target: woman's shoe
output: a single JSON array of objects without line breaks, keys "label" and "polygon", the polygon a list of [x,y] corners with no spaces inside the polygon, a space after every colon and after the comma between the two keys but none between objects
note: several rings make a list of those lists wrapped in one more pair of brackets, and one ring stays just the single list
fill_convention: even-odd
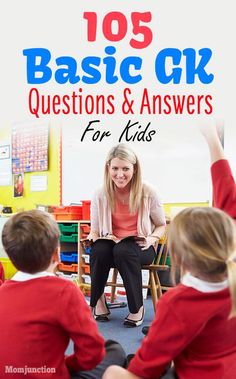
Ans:
[{"label": "woman's shoe", "polygon": [[97,315],[95,312],[95,307],[93,310],[93,316],[96,321],[102,322],[106,322],[110,320],[110,312],[108,313]]},{"label": "woman's shoe", "polygon": [[129,327],[135,327],[140,326],[143,322],[145,313],[145,309],[143,307],[143,311],[142,316],[140,320],[135,320],[137,321],[129,319],[128,316],[125,318],[124,322],[124,326]]},{"label": "woman's shoe", "polygon": [[110,320],[110,311],[109,311],[105,295],[104,296],[105,305],[107,310],[107,312],[106,313],[97,315],[96,312],[96,307],[93,308],[93,315],[95,320],[98,321],[102,322],[106,322]]}]

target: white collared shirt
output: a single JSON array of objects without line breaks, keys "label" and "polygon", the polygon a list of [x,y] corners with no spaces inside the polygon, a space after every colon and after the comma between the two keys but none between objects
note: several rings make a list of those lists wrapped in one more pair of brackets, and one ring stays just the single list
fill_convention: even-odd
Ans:
[{"label": "white collared shirt", "polygon": [[24,281],[39,278],[49,276],[54,276],[56,275],[51,272],[46,271],[38,272],[33,274],[27,273],[20,271],[18,271],[11,279],[11,280],[18,281]]},{"label": "white collared shirt", "polygon": [[191,287],[199,291],[204,293],[209,292],[217,292],[229,287],[228,279],[225,280],[220,282],[208,282],[198,278],[194,277],[191,273],[187,272],[188,273],[185,273],[181,281],[182,284],[186,286]]}]

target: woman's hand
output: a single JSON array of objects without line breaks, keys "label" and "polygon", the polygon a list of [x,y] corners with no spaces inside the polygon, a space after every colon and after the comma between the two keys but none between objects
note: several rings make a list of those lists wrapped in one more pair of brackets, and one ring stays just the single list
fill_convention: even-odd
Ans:
[{"label": "woman's hand", "polygon": [[99,236],[97,232],[93,232],[91,231],[87,237],[86,239],[91,241],[94,242],[99,238]]},{"label": "woman's hand", "polygon": [[155,245],[156,241],[157,243],[157,239],[156,237],[148,236],[146,237],[136,237],[135,239],[136,243],[140,246],[142,250],[146,250],[147,249],[151,246]]}]

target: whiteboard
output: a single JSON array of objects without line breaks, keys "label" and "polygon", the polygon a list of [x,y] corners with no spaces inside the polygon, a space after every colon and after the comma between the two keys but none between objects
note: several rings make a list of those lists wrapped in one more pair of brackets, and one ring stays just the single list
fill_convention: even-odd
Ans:
[{"label": "whiteboard", "polygon": [[[163,202],[167,203],[200,202],[205,202],[211,199],[210,163],[208,150],[205,142],[195,124],[183,121],[179,124],[173,121],[158,123],[155,127],[157,132],[151,142],[127,142],[130,147],[135,151],[140,160],[143,180],[153,184],[157,189],[157,191]],[[91,199],[95,189],[103,184],[104,162],[109,149],[118,143],[118,138],[114,135],[119,134],[119,128],[117,124],[116,131],[117,131],[109,141],[99,142],[93,142],[89,140],[81,142],[81,137],[83,130],[75,126],[66,125],[63,129],[62,136],[62,200],[64,205],[72,203],[77,203],[82,200]]]}]

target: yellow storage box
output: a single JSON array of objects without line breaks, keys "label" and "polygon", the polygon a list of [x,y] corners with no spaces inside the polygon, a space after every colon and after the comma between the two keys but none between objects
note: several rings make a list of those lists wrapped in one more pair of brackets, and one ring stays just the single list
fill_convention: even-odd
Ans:
[{"label": "yellow storage box", "polygon": [[17,271],[17,270],[10,260],[9,258],[5,258],[1,257],[0,260],[3,266],[5,274],[5,279],[11,279]]}]

